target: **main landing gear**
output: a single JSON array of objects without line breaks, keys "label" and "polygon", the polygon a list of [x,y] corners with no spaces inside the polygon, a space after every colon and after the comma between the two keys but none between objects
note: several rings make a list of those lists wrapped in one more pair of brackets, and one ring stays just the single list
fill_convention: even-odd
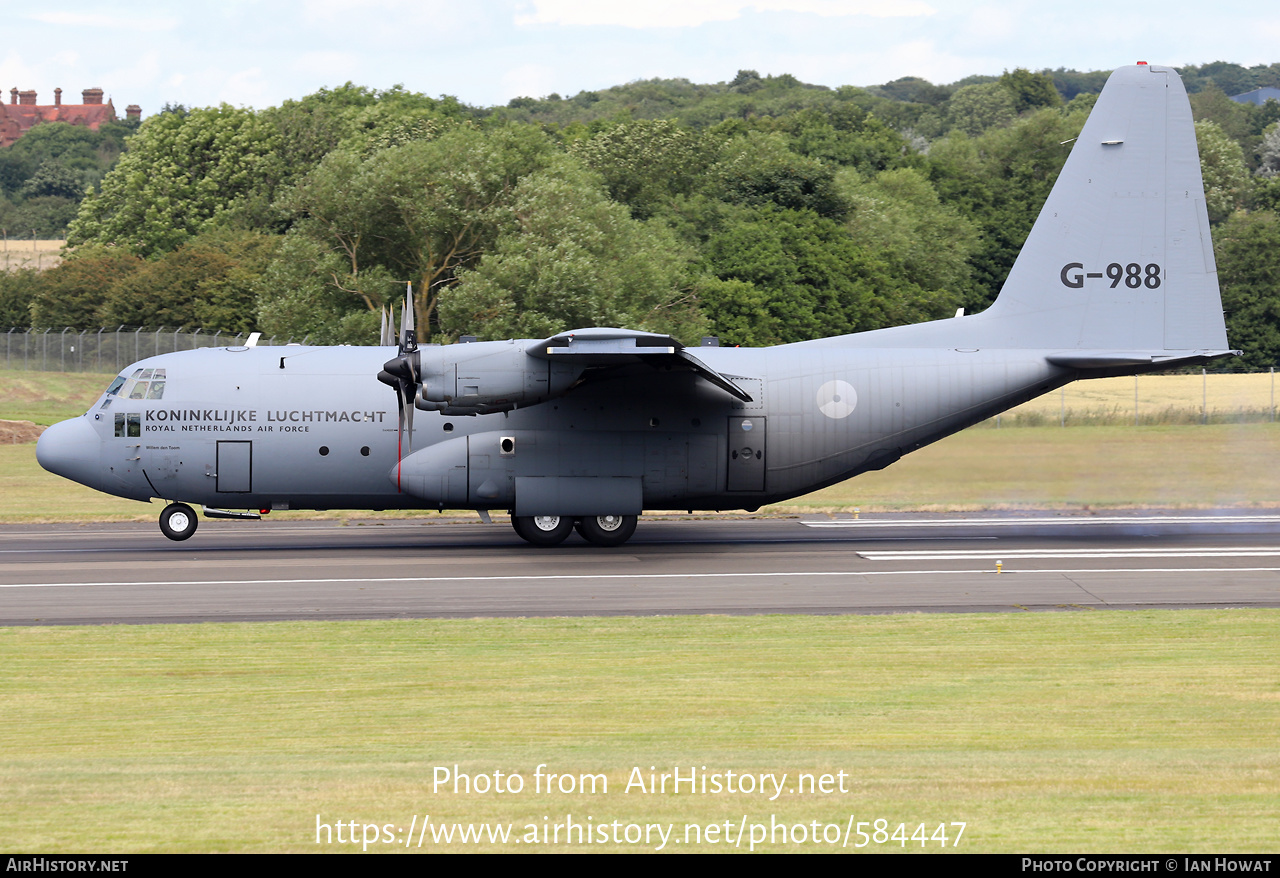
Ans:
[{"label": "main landing gear", "polygon": [[164,508],[159,519],[159,525],[163,534],[171,540],[182,541],[191,537],[197,529],[198,521],[195,511],[188,505],[181,503],[172,503]]},{"label": "main landing gear", "polygon": [[564,516],[512,516],[512,525],[518,535],[530,544],[541,547],[555,546],[564,541],[575,527],[584,539],[598,546],[611,547],[623,545],[633,534],[637,524],[637,515],[603,515],[586,517],[577,520]]}]

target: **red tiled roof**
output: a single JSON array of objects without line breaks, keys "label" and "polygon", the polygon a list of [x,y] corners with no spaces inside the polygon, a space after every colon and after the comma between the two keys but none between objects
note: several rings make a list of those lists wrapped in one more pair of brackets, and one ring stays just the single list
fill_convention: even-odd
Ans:
[{"label": "red tiled roof", "polygon": [[116,116],[112,102],[102,104],[62,105],[44,105],[0,103],[0,147],[6,147],[15,142],[33,126],[41,122],[64,122],[97,130],[102,123],[115,120]]}]

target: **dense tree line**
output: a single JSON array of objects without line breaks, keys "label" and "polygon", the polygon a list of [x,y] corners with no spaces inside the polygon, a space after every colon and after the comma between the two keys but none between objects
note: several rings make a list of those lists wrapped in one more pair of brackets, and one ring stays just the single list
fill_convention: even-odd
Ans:
[{"label": "dense tree line", "polygon": [[[540,336],[582,325],[622,325],[674,334],[688,341],[712,332],[732,344],[768,345],[980,310],[994,299],[1107,75],[1021,69],[944,86],[911,77],[869,89],[829,89],[747,70],[715,86],[656,79],[568,97],[518,98],[505,107],[481,109],[396,89],[380,92],[347,84],[266,110],[172,107],[145,122],[122,152],[111,130],[95,146],[69,126],[41,125],[0,156],[6,210],[20,209],[15,197],[63,198],[76,209],[67,229],[72,251],[57,269],[0,275],[0,323],[17,326],[166,325],[240,331],[254,329],[321,342],[369,343],[376,339],[380,308],[400,301],[409,282],[420,329],[434,338]],[[1236,105],[1223,90],[1280,83],[1280,68],[1216,64],[1187,70],[1232,341],[1249,351],[1233,368],[1270,366],[1280,354],[1276,209],[1280,206],[1280,105]],[[28,157],[44,142],[63,164],[24,172],[9,153],[33,137]]]},{"label": "dense tree line", "polygon": [[37,125],[11,146],[0,150],[0,227],[8,239],[60,237],[76,213],[86,191],[99,184],[124,150],[126,138],[137,130],[137,121],[128,120],[103,125],[98,131],[62,123]]}]

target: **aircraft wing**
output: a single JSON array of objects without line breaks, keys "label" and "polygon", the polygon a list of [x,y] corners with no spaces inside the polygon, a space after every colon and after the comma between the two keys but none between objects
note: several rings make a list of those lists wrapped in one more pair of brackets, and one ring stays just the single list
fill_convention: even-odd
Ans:
[{"label": "aircraft wing", "polygon": [[682,343],[670,336],[631,330],[607,328],[590,328],[565,332],[538,342],[525,350],[529,355],[543,359],[573,362],[591,367],[609,367],[641,363],[692,370],[709,382],[745,402],[751,402],[752,398],[728,378],[692,355]]}]

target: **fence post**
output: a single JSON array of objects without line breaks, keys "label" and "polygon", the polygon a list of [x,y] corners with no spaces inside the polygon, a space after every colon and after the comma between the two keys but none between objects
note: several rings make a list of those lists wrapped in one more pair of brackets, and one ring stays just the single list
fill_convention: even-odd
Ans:
[{"label": "fence post", "polygon": [[1202,366],[1202,425],[1207,425],[1207,369]]},{"label": "fence post", "polygon": [[1134,425],[1139,426],[1139,407],[1138,384],[1138,377],[1135,373],[1134,378]]}]

